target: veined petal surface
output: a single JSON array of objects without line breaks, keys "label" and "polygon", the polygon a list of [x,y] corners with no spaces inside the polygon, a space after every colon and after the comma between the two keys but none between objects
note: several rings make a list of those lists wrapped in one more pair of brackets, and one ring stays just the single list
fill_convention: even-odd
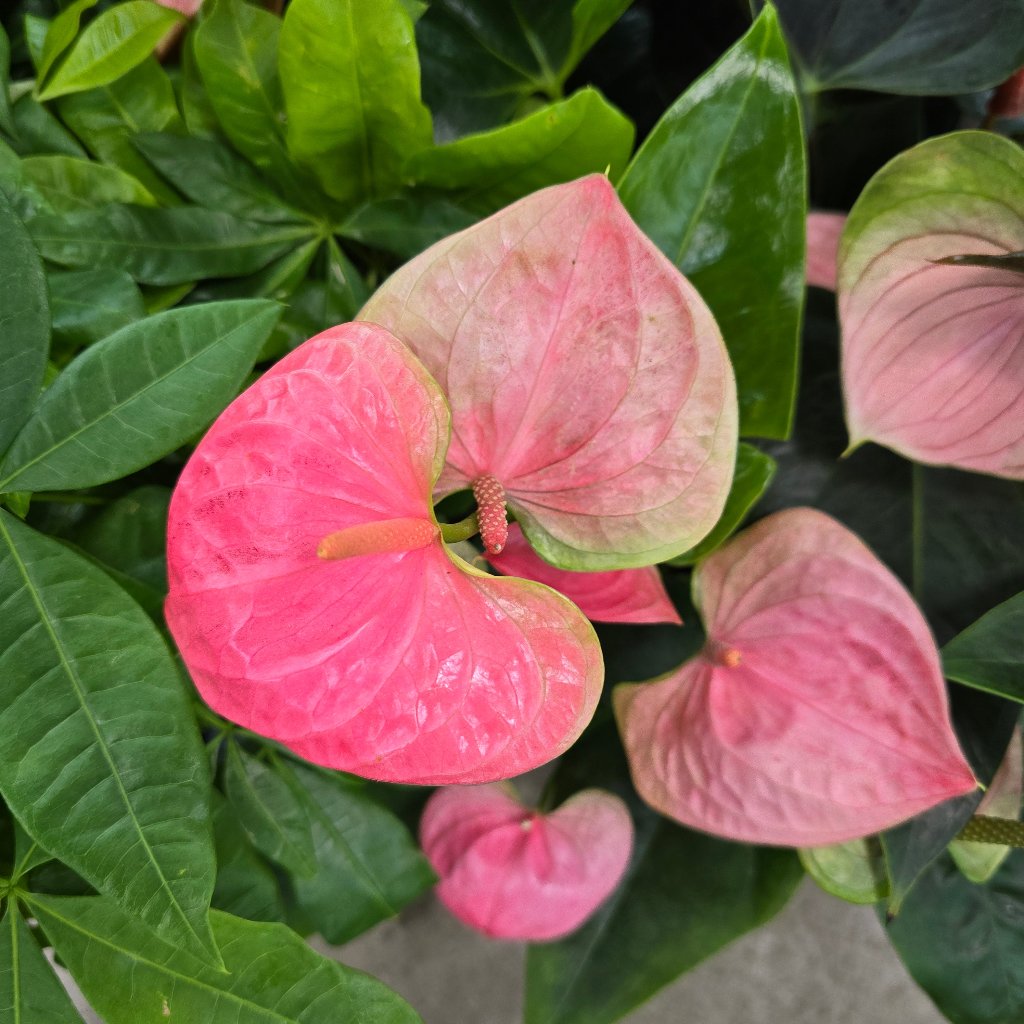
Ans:
[{"label": "veined petal surface", "polygon": [[695,289],[632,222],[606,178],[594,175],[536,192],[473,227],[437,243],[395,273],[368,302],[360,317],[383,325],[412,349],[443,388],[452,407],[452,442],[438,490],[443,494],[489,475],[500,481],[529,541],[546,560],[563,568],[594,571],[648,565],[688,550],[709,532],[721,513],[730,486],[736,450],[737,414],[734,376],[716,323]]},{"label": "veined petal surface", "polygon": [[526,540],[518,524],[511,524],[504,549],[498,554],[486,554],[487,562],[504,575],[528,579],[543,583],[569,598],[591,621],[614,623],[668,623],[681,624],[681,619],[666,591],[658,569],[652,566],[642,568],[600,572],[578,572],[556,568],[541,559]]},{"label": "veined petal surface", "polygon": [[586,920],[618,885],[630,860],[634,824],[623,800],[603,790],[589,789],[577,793],[548,815],[532,810],[518,801],[508,786],[496,785],[438,790],[427,803],[421,823],[421,844],[440,880],[436,895],[462,922],[494,938],[545,942],[570,933]]},{"label": "veined petal surface", "polygon": [[[573,742],[593,713],[604,676],[599,647],[589,623],[570,602],[538,583],[489,577],[450,554],[437,535],[430,494],[443,463],[450,422],[444,397],[421,365],[389,333],[371,324],[347,324],[323,333],[295,350],[227,408],[198,447],[179,481],[169,510],[167,619],[201,695],[216,711],[320,764],[377,779],[427,784],[488,781],[520,773],[553,758]],[[341,531],[389,521],[419,539],[405,551],[398,543],[342,558],[317,555],[322,540]]]},{"label": "veined petal surface", "polygon": [[842,373],[847,422],[852,446],[870,439],[914,460],[1024,480],[1024,275],[994,266],[951,265],[936,262],[956,255],[999,256],[1024,250],[1024,155],[1016,144],[992,133],[962,132],[926,141],[894,159],[873,178],[851,212],[839,256],[839,306],[842,328]]},{"label": "veined petal surface", "polygon": [[765,518],[700,564],[693,584],[709,639],[702,653],[658,682],[616,687],[615,707],[638,792],[652,807],[685,824],[741,841],[800,846],[828,845],[877,832],[977,785],[953,735],[938,654],[925,620],[903,587],[858,538],[835,520],[812,509],[790,509]]}]

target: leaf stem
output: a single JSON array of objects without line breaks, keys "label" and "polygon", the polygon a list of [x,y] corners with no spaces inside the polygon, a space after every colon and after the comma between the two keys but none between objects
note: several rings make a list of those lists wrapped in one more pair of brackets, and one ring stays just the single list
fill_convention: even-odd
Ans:
[{"label": "leaf stem", "polygon": [[476,513],[474,512],[461,521],[451,524],[439,524],[442,537],[445,543],[454,543],[470,539],[480,531]]}]

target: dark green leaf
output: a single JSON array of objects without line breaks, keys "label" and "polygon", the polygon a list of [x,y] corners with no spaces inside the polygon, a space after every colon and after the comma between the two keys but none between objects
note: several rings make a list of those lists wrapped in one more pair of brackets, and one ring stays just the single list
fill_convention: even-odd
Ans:
[{"label": "dark green leaf", "polygon": [[78,33],[82,15],[87,11],[96,6],[97,0],[75,0],[50,21],[43,43],[37,67],[37,81],[42,83],[58,58],[62,55],[74,40]]},{"label": "dark green leaf", "polygon": [[27,93],[13,104],[13,114],[16,131],[11,140],[12,148],[21,155],[53,153],[82,157],[87,154],[71,133],[41,104]]},{"label": "dark green leaf", "polygon": [[637,830],[632,862],[620,887],[589,921],[565,940],[531,947],[527,954],[525,1024],[610,1024],[626,1015],[665,985],[747,931],[762,925],[784,906],[803,873],[794,851],[736,844],[683,828],[654,813],[636,798],[614,730],[607,727],[593,733],[568,753],[557,771],[552,789],[556,802],[584,787],[597,786],[617,792],[629,802]]},{"label": "dark green leaf", "polygon": [[213,822],[218,865],[216,885],[213,896],[213,906],[222,911],[254,921],[283,921],[285,913],[280,888],[272,870],[255,851],[227,801],[215,794]]},{"label": "dark green leaf", "polygon": [[225,791],[239,822],[252,844],[266,856],[298,875],[307,876],[315,874],[317,863],[310,820],[302,803],[296,800],[288,784],[274,769],[241,748],[237,743],[228,741],[224,778]]},{"label": "dark green leaf", "polygon": [[691,565],[723,544],[736,530],[764,492],[771,481],[776,469],[775,460],[752,446],[741,442],[738,447],[735,473],[731,489],[719,522],[701,543],[689,551],[671,560],[669,564],[683,566]]},{"label": "dark green leaf", "polygon": [[14,826],[14,835],[15,841],[12,880],[17,881],[37,867],[53,860],[52,856],[15,821]]},{"label": "dark green leaf", "polygon": [[217,136],[220,131],[220,123],[209,96],[204,86],[195,55],[195,32],[189,32],[182,41],[180,51],[181,63],[179,85],[180,100],[183,117],[190,134],[194,136]]},{"label": "dark green leaf", "polygon": [[947,678],[1024,703],[1024,591],[989,611],[977,621],[946,644],[942,651],[944,668]]},{"label": "dark green leaf", "polygon": [[773,9],[767,7],[749,32],[721,60],[683,94],[656,125],[630,165],[619,187],[623,202],[641,228],[692,281],[717,317],[736,372],[742,434],[781,438],[789,435],[794,406],[804,285],[806,182],[804,145],[799,104],[784,44]]},{"label": "dark green leaf", "polygon": [[147,189],[163,203],[172,205],[180,201],[135,149],[130,140],[133,135],[143,132],[178,131],[183,129],[170,79],[155,59],[150,58],[116,81],[104,86],[61,98],[57,105],[61,117],[96,158],[119,167],[142,182]]},{"label": "dark green leaf", "polygon": [[1024,958],[1021,954],[1024,896],[1024,852],[1014,849],[994,878],[983,886],[969,882],[956,868],[951,859],[944,855],[930,868],[904,903],[902,913],[888,925],[888,935],[911,975],[936,1003],[942,1013],[957,1024],[1009,1024],[1024,1019]]},{"label": "dark green leaf", "polygon": [[52,271],[47,276],[54,340],[75,347],[89,345],[144,317],[146,312],[140,291],[127,273],[102,269],[87,269],[78,271]]},{"label": "dark green leaf", "polygon": [[565,101],[541,109],[530,116],[501,128],[417,153],[406,162],[403,176],[417,184],[451,191],[459,204],[481,214],[489,213],[535,190],[589,174],[608,171],[614,181],[622,171],[632,150],[634,130],[632,123],[595,90],[587,87]]},{"label": "dark green leaf", "polygon": [[311,823],[317,868],[313,877],[294,879],[297,903],[324,938],[333,943],[342,943],[392,915],[434,883],[434,874],[403,825],[391,813],[370,800],[341,777],[299,764],[280,762],[278,769]]},{"label": "dark green leaf", "polygon": [[885,92],[945,95],[978,91],[1000,83],[1024,63],[1024,7],[1016,0],[988,0],[980,5],[959,0],[822,0],[775,0],[775,5],[806,74],[808,90],[839,88],[869,89]]},{"label": "dark green leaf", "polygon": [[414,192],[384,199],[371,201],[359,207],[338,226],[338,234],[396,255],[406,261],[443,238],[472,225],[478,218],[446,197],[420,192]]},{"label": "dark green leaf", "polygon": [[278,304],[262,300],[243,300],[227,303],[210,303],[171,310],[131,324],[88,349],[72,362],[45,394],[0,464],[0,489],[61,490],[88,487],[127,475],[174,450],[209,424],[234,396],[281,312]]},{"label": "dark green leaf", "polygon": [[570,49],[560,72],[565,76],[574,69],[581,59],[630,6],[633,0],[575,0],[572,10],[572,32]]},{"label": "dark green leaf", "polygon": [[21,163],[23,177],[46,202],[50,211],[59,214],[96,209],[110,203],[128,203],[155,207],[157,201],[138,180],[119,168],[75,157],[59,155],[27,156]]},{"label": "dark green leaf", "polygon": [[0,129],[9,135],[13,135],[16,131],[9,96],[10,74],[10,41],[5,29],[0,24]]},{"label": "dark green leaf", "polygon": [[85,28],[40,94],[40,99],[49,100],[67,94],[81,92],[113,82],[144,61],[172,27],[184,19],[177,11],[146,0],[126,0],[102,13]]},{"label": "dark green leaf", "polygon": [[196,295],[200,300],[251,297],[271,298],[279,301],[287,300],[305,278],[321,245],[320,238],[314,238],[287,253],[256,273],[248,276],[211,282],[202,287]]},{"label": "dark green leaf", "polygon": [[148,618],[105,574],[63,547],[0,510],[0,791],[25,828],[56,856],[173,942],[203,958],[217,958],[205,916],[214,882],[214,855],[209,816],[209,775],[186,695],[165,644]]},{"label": "dark green leaf", "polygon": [[365,303],[370,296],[364,280],[333,238],[328,240],[328,262],[327,267],[324,318],[329,326],[354,320],[358,311]]},{"label": "dark green leaf", "polygon": [[250,164],[220,142],[166,133],[136,135],[133,142],[151,164],[180,192],[192,201],[211,210],[221,210],[244,219],[274,223],[292,223],[309,219],[303,213],[288,206],[275,189],[256,172]]},{"label": "dark green leaf", "polygon": [[326,192],[345,205],[390,194],[402,183],[400,172],[405,155],[431,144],[431,116],[420,100],[420,71],[411,20],[399,0],[376,0],[368,5],[357,0],[292,0],[286,11],[280,38],[279,64],[288,117],[287,140],[291,154],[315,173]]},{"label": "dark green leaf", "polygon": [[23,21],[25,46],[31,61],[37,72],[41,64],[44,46],[50,23],[47,19],[31,14],[25,14]]},{"label": "dark green leaf", "polygon": [[6,448],[31,412],[42,386],[50,339],[50,318],[45,278],[39,257],[23,225],[14,212],[4,193],[0,189],[0,238],[4,239],[0,252],[0,384],[0,453]]},{"label": "dark green leaf", "polygon": [[110,205],[99,210],[36,218],[31,225],[32,237],[42,255],[55,263],[80,267],[107,266],[129,272],[140,283],[161,285],[182,283],[204,277],[239,276],[254,272],[310,236],[311,229],[285,225],[255,225],[228,214],[196,207],[175,207],[168,209],[153,209],[134,206]]},{"label": "dark green leaf", "polygon": [[60,982],[47,962],[40,947],[12,900],[8,900],[6,913],[0,923],[0,1020],[17,1024],[81,1024],[81,1018]]},{"label": "dark green leaf", "polygon": [[213,910],[210,915],[214,936],[224,956],[226,971],[221,973],[151,936],[110,902],[99,897],[58,898],[33,895],[29,904],[85,994],[109,1024],[163,1024],[167,1019],[206,1024],[321,1024],[353,1021],[368,1024],[423,1024],[407,1004],[375,979],[316,954],[302,939],[284,925],[250,922]]}]

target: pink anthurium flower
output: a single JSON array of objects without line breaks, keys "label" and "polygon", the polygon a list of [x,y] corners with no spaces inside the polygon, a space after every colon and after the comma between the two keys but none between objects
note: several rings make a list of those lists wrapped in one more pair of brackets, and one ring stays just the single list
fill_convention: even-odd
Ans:
[{"label": "pink anthurium flower", "polygon": [[977,785],[952,732],[937,648],[923,617],[906,590],[857,537],[830,517],[811,509],[792,509],[768,516],[710,556],[696,570],[693,588],[709,637],[701,654],[657,682],[615,688],[614,706],[639,794],[656,810],[693,827],[742,841],[799,846],[826,845],[872,834]]},{"label": "pink anthurium flower", "polygon": [[730,486],[738,436],[734,377],[715,319],[692,286],[634,225],[605,177],[595,175],[537,192],[476,225],[438,243],[398,270],[372,297],[360,317],[383,325],[412,349],[443,388],[451,403],[453,436],[437,492],[486,486],[485,547],[495,553],[504,543],[504,509],[507,501],[532,546],[550,563],[566,569],[596,571],[649,565],[688,550],[718,521]]},{"label": "pink anthurium flower", "polygon": [[180,478],[169,509],[167,621],[202,697],[218,712],[317,763],[379,780],[424,783],[488,781],[521,773],[556,756],[572,743],[592,716],[604,671],[591,624],[568,600],[538,583],[487,576],[447,550],[432,511],[431,493],[443,465],[449,434],[449,412],[442,392],[412,355],[380,326],[356,323],[331,329],[294,350],[229,406],[201,442]]},{"label": "pink anthurium flower", "polygon": [[806,278],[809,285],[833,291],[836,289],[837,268],[837,258],[840,241],[847,217],[844,213],[818,212],[809,212],[807,218],[806,233],[807,249]]},{"label": "pink anthurium flower", "polygon": [[436,894],[456,918],[491,937],[511,940],[546,941],[559,938],[578,928],[616,888],[629,864],[633,839],[632,819],[622,799],[596,788],[577,793],[551,813],[535,812],[518,801],[509,786],[496,784],[490,786],[439,789],[426,804],[420,828],[421,845],[440,880]]},{"label": "pink anthurium flower", "polygon": [[589,573],[558,569],[541,560],[526,540],[517,523],[508,527],[507,542],[500,553],[490,553],[486,556],[491,565],[504,575],[536,580],[556,590],[572,600],[591,621],[614,623],[681,623],[681,619],[666,591],[659,572],[656,567]]},{"label": "pink anthurium flower", "polygon": [[1024,275],[999,260],[1024,249],[1024,155],[1015,143],[990,133],[964,132],[929,140],[894,159],[875,176],[851,212],[840,253],[838,294],[842,333],[842,378],[851,448],[870,439],[916,461],[1024,480]]}]

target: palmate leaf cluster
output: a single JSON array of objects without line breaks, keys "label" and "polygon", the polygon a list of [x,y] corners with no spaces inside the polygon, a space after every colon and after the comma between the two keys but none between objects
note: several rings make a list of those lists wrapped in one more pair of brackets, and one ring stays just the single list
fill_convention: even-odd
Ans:
[{"label": "palmate leaf cluster", "polygon": [[[623,0],[293,0],[279,12],[244,0],[208,0],[193,22],[149,1],[29,0],[5,7],[0,35],[0,815],[0,1020],[75,1021],[78,1017],[41,951],[50,945],[106,1021],[218,1020],[414,1022],[415,1012],[378,982],[313,953],[300,937],[315,931],[340,944],[396,913],[434,883],[411,834],[424,794],[319,770],[214,715],[200,704],[166,636],[164,538],[169,493],[193,442],[256,372],[319,330],[351,319],[389,271],[430,244],[536,189],[594,172],[608,174],[636,222],[695,284],[720,322],[738,378],[742,435],[733,494],[713,535],[663,570],[686,627],[600,627],[609,683],[650,678],[677,665],[702,642],[686,597],[690,567],[752,515],[810,503],[852,527],[910,586],[946,652],[956,725],[979,779],[996,771],[1024,698],[1024,494],[1019,483],[917,465],[870,445],[845,460],[833,301],[803,287],[807,190],[815,205],[847,209],[882,162],[925,137],[981,118],[983,96],[1023,62],[1024,15],[1015,0],[921,0],[905,18],[880,1],[723,2],[714,16],[679,5]],[[804,873],[797,855],[698,835],[656,815],[636,799],[607,704],[554,772],[551,799],[600,785],[627,799],[638,827],[634,864],[614,897],[575,935],[529,952],[526,1024],[614,1022],[675,977],[780,910]],[[943,851],[977,804],[973,796],[945,805],[877,839],[876,889],[897,952],[951,1020],[992,1024],[1024,1017],[1024,853],[1015,850],[988,884],[967,882]]]}]

